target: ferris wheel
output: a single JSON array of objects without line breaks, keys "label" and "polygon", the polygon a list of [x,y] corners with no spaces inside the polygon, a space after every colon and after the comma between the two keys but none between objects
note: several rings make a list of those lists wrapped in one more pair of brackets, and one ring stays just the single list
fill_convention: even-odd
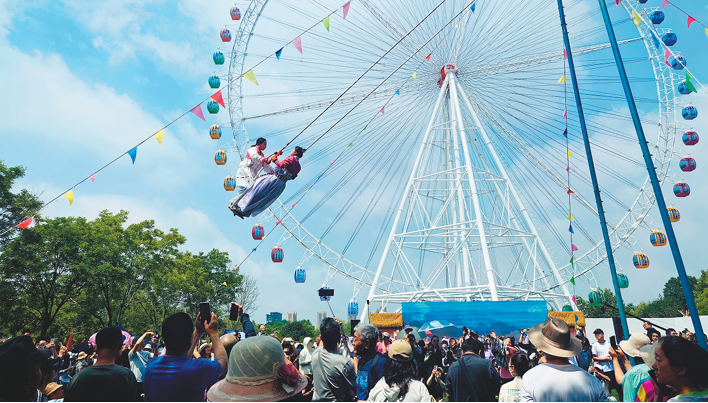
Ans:
[{"label": "ferris wheel", "polygon": [[[221,30],[222,41],[234,43],[230,52],[213,54],[217,66],[229,59],[228,70],[212,76],[228,80],[228,119],[234,138],[217,150],[216,164],[225,164],[227,152],[233,155],[223,187],[233,191],[233,172],[255,138],[264,137],[276,147],[299,135],[293,146],[314,144],[302,160],[301,179],[289,183],[286,193],[253,223],[253,239],[263,239],[265,228],[282,227],[282,234],[271,255],[274,262],[287,261],[297,283],[305,282],[307,265],[316,260],[330,268],[325,279],[306,279],[325,286],[335,276],[343,276],[354,283],[348,314],[358,315],[358,301],[365,302],[363,317],[377,305],[393,310],[406,301],[545,300],[552,309],[575,309],[575,286],[597,291],[594,269],[606,260],[574,103],[558,77],[567,74],[556,1],[499,0],[395,1],[352,0],[345,19],[338,0],[252,0],[230,10],[238,26]],[[585,9],[581,0],[568,0],[565,5],[577,69],[614,252],[631,253],[619,266],[648,268],[652,247],[666,244],[659,220],[651,218],[655,199],[633,134],[618,129],[632,120],[621,108],[621,90],[598,11]],[[619,45],[638,56],[626,59],[632,82],[643,83],[635,93],[643,111],[643,124],[656,128],[647,132],[660,182],[678,197],[670,210],[673,219],[680,220],[679,207],[691,190],[680,175],[697,167],[687,150],[698,142],[698,136],[689,125],[697,115],[682,75],[688,61],[677,53],[668,61],[664,50],[677,42],[676,35],[662,25],[662,10],[645,8],[647,0],[621,1],[625,14],[613,23],[620,29],[639,19]],[[258,85],[243,78],[255,65]],[[221,128],[217,123],[209,131],[213,139],[221,138]],[[620,285],[626,288],[629,271],[620,274]],[[576,240],[569,243],[568,224]],[[327,26],[317,25],[330,13]]]}]

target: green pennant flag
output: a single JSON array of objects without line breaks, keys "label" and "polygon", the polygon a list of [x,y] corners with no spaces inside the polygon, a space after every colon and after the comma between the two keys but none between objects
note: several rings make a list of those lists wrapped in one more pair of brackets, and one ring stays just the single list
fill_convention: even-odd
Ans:
[{"label": "green pennant flag", "polygon": [[686,74],[686,81],[688,81],[692,78],[693,78],[691,74],[689,74],[691,73],[687,71]]},{"label": "green pennant flag", "polygon": [[571,257],[570,261],[571,267],[574,263],[574,259],[575,258]]},{"label": "green pennant flag", "polygon": [[572,278],[569,280],[571,284],[576,285],[576,283],[574,277],[570,277]]},{"label": "green pennant flag", "polygon": [[686,88],[693,92],[697,93],[698,92],[693,84],[688,80],[686,80]]},{"label": "green pennant flag", "polygon": [[353,146],[353,142],[351,142],[348,146],[348,147],[352,147]]},{"label": "green pennant flag", "polygon": [[330,28],[330,17],[328,16],[323,20],[322,21],[323,25],[325,26],[328,32],[329,32]]},{"label": "green pennant flag", "polygon": [[366,130],[368,126],[364,126],[366,127],[362,130]]}]

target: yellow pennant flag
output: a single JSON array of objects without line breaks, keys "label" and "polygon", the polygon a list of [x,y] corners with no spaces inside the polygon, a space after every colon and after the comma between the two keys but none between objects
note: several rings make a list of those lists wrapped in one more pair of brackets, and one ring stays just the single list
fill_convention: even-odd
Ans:
[{"label": "yellow pennant flag", "polygon": [[66,197],[69,201],[71,206],[73,203],[74,198],[73,189],[71,190],[62,196],[62,197]]},{"label": "yellow pennant flag", "polygon": [[322,22],[323,24],[326,28],[329,33],[330,27],[330,16],[327,16]]},{"label": "yellow pennant flag", "polygon": [[459,29],[459,23],[457,23],[454,28]]},{"label": "yellow pennant flag", "polygon": [[415,71],[412,75],[413,78],[416,79],[417,79],[417,76]]},{"label": "yellow pennant flag", "polygon": [[569,159],[572,155],[572,154],[568,149],[567,154],[567,159]]},{"label": "yellow pennant flag", "polygon": [[569,212],[568,218],[570,221],[574,221],[574,219],[571,212],[570,214]]},{"label": "yellow pennant flag", "polygon": [[641,21],[641,18],[639,14],[634,10],[633,11],[633,19],[635,26],[637,26],[638,27]]},{"label": "yellow pennant flag", "polygon": [[708,37],[708,28],[705,28],[705,32]]},{"label": "yellow pennant flag", "polygon": [[243,77],[247,78],[250,81],[257,85],[259,85],[254,73],[252,70],[250,70],[244,74],[243,73]]},{"label": "yellow pennant flag", "polygon": [[162,145],[163,137],[164,133],[164,129],[161,130],[155,134],[155,137],[161,147]]},{"label": "yellow pennant flag", "polygon": [[566,76],[564,75],[559,79],[557,84],[564,83],[566,83]]}]

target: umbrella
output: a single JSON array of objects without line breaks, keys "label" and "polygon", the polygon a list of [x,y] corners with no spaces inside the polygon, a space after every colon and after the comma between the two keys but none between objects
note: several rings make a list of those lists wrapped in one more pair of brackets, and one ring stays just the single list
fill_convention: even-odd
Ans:
[{"label": "umbrella", "polygon": [[443,320],[434,320],[427,323],[420,327],[420,331],[424,332],[429,335],[435,335],[439,337],[445,336],[458,337],[462,335],[462,328],[455,325],[447,321]]},{"label": "umbrella", "polygon": [[[123,337],[123,344],[130,346],[131,338],[131,334],[124,330],[121,330]],[[94,333],[89,339],[88,343],[92,348],[96,346],[96,337],[97,333]]]},{"label": "umbrella", "polygon": [[[416,340],[417,341],[421,340],[425,337],[425,333],[420,331],[418,327],[412,326],[410,327],[413,329],[411,333],[415,336]],[[398,333],[397,338],[399,340],[403,339],[406,334],[404,329]]]}]

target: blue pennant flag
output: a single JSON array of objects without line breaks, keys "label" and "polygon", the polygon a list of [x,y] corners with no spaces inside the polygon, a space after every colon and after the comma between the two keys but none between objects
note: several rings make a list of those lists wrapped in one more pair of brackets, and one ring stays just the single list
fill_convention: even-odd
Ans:
[{"label": "blue pennant flag", "polygon": [[136,147],[127,152],[127,154],[129,154],[132,160],[133,165],[135,162],[137,151],[137,145]]},{"label": "blue pennant flag", "polygon": [[282,52],[283,48],[279,49],[279,50],[275,52],[275,54],[278,60],[279,60]]},{"label": "blue pennant flag", "polygon": [[567,127],[564,132],[565,133],[563,133],[566,138],[568,137],[568,132]]},{"label": "blue pennant flag", "polygon": [[397,89],[396,94],[396,95],[400,95],[400,89]]},{"label": "blue pennant flag", "polygon": [[255,252],[257,248],[253,248],[252,251],[253,252]]},{"label": "blue pennant flag", "polygon": [[476,8],[476,4],[472,4],[471,9],[472,12],[474,12]]},{"label": "blue pennant flag", "polygon": [[660,40],[657,35],[657,34],[652,31],[651,30],[652,36],[652,37],[654,45],[657,49],[660,48]]},{"label": "blue pennant flag", "polygon": [[574,234],[574,231],[571,223],[569,227],[569,232],[572,234]]}]

